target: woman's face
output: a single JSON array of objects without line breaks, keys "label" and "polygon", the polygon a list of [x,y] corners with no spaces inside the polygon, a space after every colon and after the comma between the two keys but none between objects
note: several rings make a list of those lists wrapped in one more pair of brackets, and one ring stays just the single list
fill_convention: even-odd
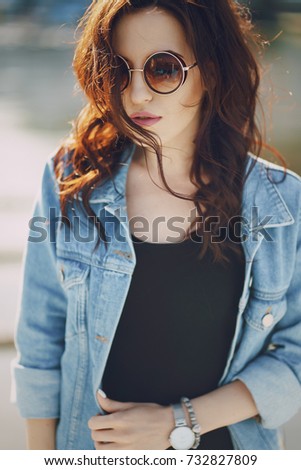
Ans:
[{"label": "woman's face", "polygon": [[[132,81],[122,93],[123,104],[126,112],[129,117],[135,113],[146,112],[161,118],[150,122],[149,127],[139,120],[139,125],[148,130],[154,131],[160,138],[163,146],[174,146],[179,142],[192,142],[197,132],[200,116],[200,104],[204,88],[202,84],[199,68],[196,66],[189,70],[185,82],[175,93],[168,95],[159,95],[152,91],[145,82],[141,72],[132,72]],[[192,65],[196,60],[192,51],[186,40],[182,26],[174,16],[167,11],[157,8],[148,8],[126,15],[118,21],[113,32],[113,44],[114,52],[126,59],[131,68],[142,69],[144,62],[151,54],[161,51],[171,51],[183,57],[186,66]]]}]

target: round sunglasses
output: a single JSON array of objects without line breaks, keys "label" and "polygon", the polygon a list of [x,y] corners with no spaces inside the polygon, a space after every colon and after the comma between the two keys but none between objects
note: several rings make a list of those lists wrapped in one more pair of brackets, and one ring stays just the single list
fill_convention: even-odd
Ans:
[{"label": "round sunglasses", "polygon": [[189,70],[197,65],[197,61],[191,65],[186,66],[185,62],[179,57],[172,53],[168,52],[156,52],[147,58],[142,69],[135,69],[131,68],[125,59],[121,55],[116,55],[116,68],[117,84],[121,92],[125,90],[131,82],[131,74],[135,71],[143,72],[144,81],[153,92],[165,95],[173,93],[183,85],[187,77],[187,74]]}]

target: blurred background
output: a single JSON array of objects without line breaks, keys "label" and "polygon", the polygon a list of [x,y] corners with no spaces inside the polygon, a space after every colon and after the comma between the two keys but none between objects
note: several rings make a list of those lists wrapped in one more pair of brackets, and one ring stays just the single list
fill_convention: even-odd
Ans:
[{"label": "blurred background", "polygon": [[[0,0],[0,111],[1,159],[0,212],[2,229],[0,235],[0,282],[1,288],[0,305],[0,371],[1,377],[0,400],[0,449],[25,449],[24,425],[15,406],[9,403],[10,377],[10,362],[14,355],[13,338],[19,287],[21,279],[21,259],[27,236],[27,225],[30,218],[44,163],[70,129],[70,122],[81,107],[84,98],[78,93],[74,93],[74,79],[71,66],[74,47],[74,30],[78,20],[90,2],[86,0]],[[257,28],[270,43],[266,50],[264,58],[264,76],[261,93],[267,121],[266,142],[276,147],[286,159],[288,167],[301,174],[300,142],[301,120],[300,58],[301,54],[301,0],[252,0],[245,3],[250,7]],[[284,426],[286,449],[301,449],[301,412]]]}]

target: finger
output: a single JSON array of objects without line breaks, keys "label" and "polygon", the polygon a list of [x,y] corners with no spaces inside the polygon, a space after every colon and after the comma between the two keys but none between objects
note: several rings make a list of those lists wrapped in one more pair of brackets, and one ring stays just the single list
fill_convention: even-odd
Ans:
[{"label": "finger", "polygon": [[115,420],[114,414],[109,414],[107,415],[100,415],[94,416],[89,419],[88,424],[89,429],[93,430],[108,429],[113,429],[116,424],[116,418]]},{"label": "finger", "polygon": [[106,395],[102,390],[98,390],[97,393],[97,399],[102,409],[103,409],[109,413],[113,413],[113,412],[125,410],[130,408],[134,406],[132,402],[122,402],[110,399]]},{"label": "finger", "polygon": [[95,449],[98,450],[123,450],[127,448],[128,447],[124,446],[121,444],[113,442],[94,442]]},{"label": "finger", "polygon": [[111,442],[118,443],[120,440],[120,436],[116,435],[118,434],[112,430],[107,429],[99,431],[100,430],[92,430],[91,433],[92,440],[96,442]]}]

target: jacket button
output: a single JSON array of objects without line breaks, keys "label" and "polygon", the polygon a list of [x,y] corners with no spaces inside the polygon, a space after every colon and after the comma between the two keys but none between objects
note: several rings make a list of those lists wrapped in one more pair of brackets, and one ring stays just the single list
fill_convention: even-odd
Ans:
[{"label": "jacket button", "polygon": [[270,313],[266,314],[262,319],[262,324],[264,327],[268,327],[272,325],[274,321],[274,316]]}]

